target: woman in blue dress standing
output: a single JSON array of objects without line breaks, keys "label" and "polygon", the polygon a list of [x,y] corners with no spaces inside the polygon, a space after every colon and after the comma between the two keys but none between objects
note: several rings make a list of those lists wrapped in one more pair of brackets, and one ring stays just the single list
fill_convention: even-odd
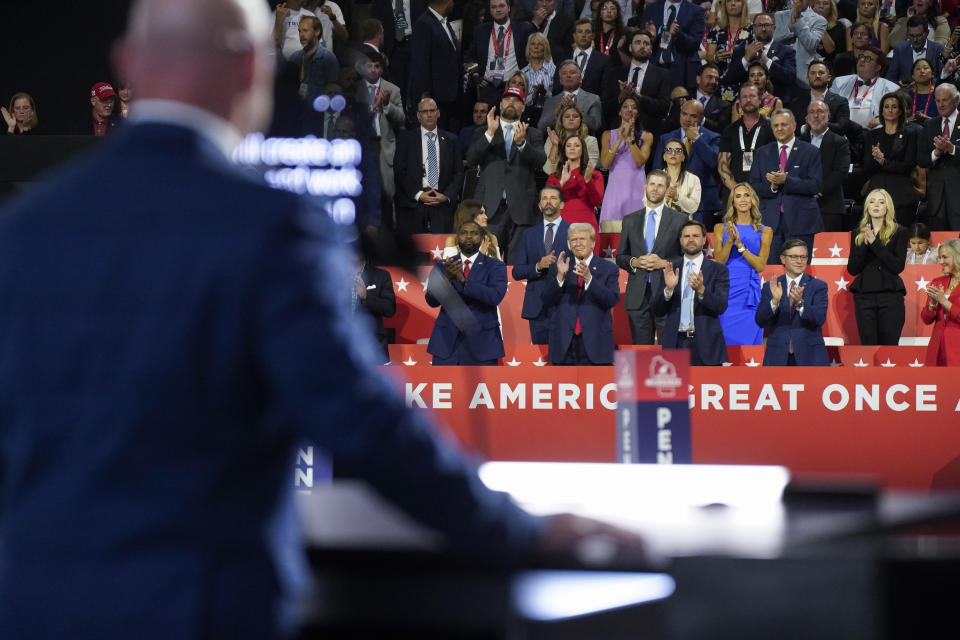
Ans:
[{"label": "woman in blue dress standing", "polygon": [[722,222],[714,226],[714,260],[728,267],[730,287],[727,310],[719,317],[727,345],[762,345],[763,331],[755,322],[754,315],[760,299],[762,282],[760,275],[766,267],[773,234],[772,228],[762,225],[758,195],[748,183],[737,183],[729,196],[727,211]]}]

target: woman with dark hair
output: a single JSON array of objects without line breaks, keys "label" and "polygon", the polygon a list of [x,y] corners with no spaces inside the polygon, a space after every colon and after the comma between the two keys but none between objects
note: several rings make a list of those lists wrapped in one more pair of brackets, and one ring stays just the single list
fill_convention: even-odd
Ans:
[{"label": "woman with dark hair", "polygon": [[590,135],[587,128],[581,111],[574,105],[569,105],[560,110],[557,121],[559,126],[555,131],[547,126],[547,135],[544,145],[546,160],[543,166],[544,173],[551,174],[557,171],[558,165],[562,164],[561,153],[567,139],[572,136],[579,136],[584,144],[588,161],[597,164],[600,158],[599,146],[595,137]]},{"label": "woman with dark hair", "polygon": [[908,119],[921,125],[925,120],[938,115],[934,95],[935,82],[933,69],[930,63],[924,58],[919,58],[914,63],[912,70],[912,88],[909,92],[909,99],[911,103],[911,108],[908,114]]},{"label": "woman with dark hair", "polygon": [[0,114],[3,118],[5,125],[4,133],[12,135],[34,135],[38,133],[39,121],[35,101],[28,93],[20,92],[12,97],[9,104],[9,110],[5,107],[0,106]]},{"label": "woman with dark hair", "polygon": [[904,271],[909,232],[897,223],[894,217],[894,204],[889,193],[882,189],[874,189],[866,197],[863,216],[858,227],[852,231],[850,254],[846,270],[855,277],[850,286],[854,301],[857,326],[861,345],[898,345],[905,318],[904,298],[907,291],[900,275]]},{"label": "woman with dark hair", "polygon": [[662,167],[667,173],[669,177],[669,183],[665,201],[668,206],[685,214],[690,218],[698,211],[701,199],[701,185],[699,177],[686,170],[688,158],[686,149],[680,139],[671,139],[664,143],[662,159]]},{"label": "woman with dark hair", "polygon": [[117,93],[117,100],[114,112],[124,119],[129,118],[130,105],[133,99],[133,88],[127,83],[123,82],[119,82],[114,85]]},{"label": "woman with dark hair", "polygon": [[[497,237],[487,229],[488,218],[485,208],[481,202],[473,200],[464,200],[460,204],[454,214],[453,229],[459,229],[464,222],[476,222],[484,232],[484,237],[480,246],[480,252],[491,257],[501,259]],[[457,247],[457,236],[455,234],[446,238],[445,247]]]},{"label": "woman with dark hair", "polygon": [[[866,23],[870,25],[874,34],[869,44],[880,49],[885,56],[888,52],[891,46],[889,38],[890,30],[888,23],[879,20],[880,14],[880,0],[859,0],[857,4],[857,18],[855,24]],[[847,37],[846,50],[850,52],[853,48],[852,35],[852,26]],[[835,73],[833,77],[838,77]]]},{"label": "woman with dark hair", "polygon": [[856,73],[857,59],[871,44],[875,37],[875,32],[872,24],[865,22],[857,22],[851,26],[848,32],[847,50],[835,56],[831,75],[835,78]]},{"label": "woman with dark hair", "polygon": [[[760,106],[759,113],[766,118],[770,118],[772,112],[783,107],[781,99],[772,93],[772,84],[769,79],[769,72],[766,66],[758,62],[754,62],[749,65],[748,72],[749,81],[757,87],[760,100]],[[738,102],[735,102],[732,112],[732,123],[741,118],[743,114]]]},{"label": "woman with dark hair", "polygon": [[594,171],[595,165],[587,160],[582,139],[575,135],[567,138],[564,147],[564,161],[548,178],[546,184],[559,187],[564,195],[564,205],[561,217],[570,224],[578,222],[591,224],[596,232],[600,233],[595,210],[602,203],[604,192],[604,181],[599,172]]},{"label": "woman with dark hair", "polygon": [[755,322],[756,309],[760,299],[762,283],[760,276],[766,267],[773,236],[773,229],[762,224],[758,195],[748,183],[738,183],[734,187],[728,200],[728,207],[722,223],[715,224],[714,231],[715,262],[728,265],[730,287],[727,310],[719,316],[726,344],[745,345],[762,345],[763,331]]},{"label": "woman with dark hair", "polygon": [[889,193],[896,206],[896,221],[905,227],[913,223],[919,198],[914,188],[912,173],[916,169],[920,128],[907,122],[910,104],[905,94],[899,91],[885,94],[881,99],[880,118],[883,126],[867,131],[864,143],[863,173],[869,180],[869,190],[881,189]]},{"label": "woman with dark hair", "polygon": [[942,14],[938,0],[913,0],[912,4],[906,9],[906,14],[898,18],[890,32],[890,44],[893,46],[905,40],[907,35],[907,20],[916,15],[925,16],[928,29],[928,38],[946,46],[950,42],[951,30],[947,17]]},{"label": "woman with dark hair", "polygon": [[619,113],[620,121],[618,128],[602,133],[600,163],[602,167],[609,170],[607,189],[603,200],[600,217],[600,230],[605,233],[620,233],[623,217],[644,207],[644,189],[639,186],[646,183],[645,164],[650,156],[653,140],[652,133],[643,130],[638,99],[632,95],[621,100]]},{"label": "woman with dark hair", "polygon": [[954,238],[941,243],[938,252],[938,261],[941,266],[943,275],[933,280],[926,289],[928,301],[921,311],[921,318],[925,324],[935,324],[928,347],[925,365],[930,366],[960,366],[960,286],[960,239]]},{"label": "woman with dark hair", "polygon": [[624,21],[621,14],[621,7],[613,0],[603,0],[600,4],[596,15],[593,20],[594,45],[597,50],[611,57],[611,61],[615,64],[620,64],[617,51],[623,43],[625,33],[624,28]]}]

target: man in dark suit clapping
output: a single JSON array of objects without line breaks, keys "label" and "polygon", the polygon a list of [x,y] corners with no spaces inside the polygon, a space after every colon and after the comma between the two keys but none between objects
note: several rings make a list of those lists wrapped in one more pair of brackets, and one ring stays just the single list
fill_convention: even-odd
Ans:
[{"label": "man in dark suit clapping", "polygon": [[524,94],[518,87],[510,87],[504,93],[498,110],[492,109],[488,112],[486,132],[477,132],[467,155],[468,164],[479,166],[481,170],[474,198],[484,203],[489,219],[488,230],[497,236],[501,249],[506,251],[507,262],[511,264],[518,251],[523,230],[537,223],[539,216],[535,208],[536,201],[535,172],[546,160],[542,135],[539,130],[520,122],[524,107]]},{"label": "man in dark suit clapping", "polygon": [[440,115],[437,104],[432,98],[424,98],[418,105],[417,117],[420,123],[419,127],[404,132],[399,136],[394,164],[397,211],[397,231],[406,235],[417,233],[448,233],[452,231],[453,215],[459,201],[459,194],[463,179],[463,165],[457,138],[449,132],[439,129],[437,125]]}]

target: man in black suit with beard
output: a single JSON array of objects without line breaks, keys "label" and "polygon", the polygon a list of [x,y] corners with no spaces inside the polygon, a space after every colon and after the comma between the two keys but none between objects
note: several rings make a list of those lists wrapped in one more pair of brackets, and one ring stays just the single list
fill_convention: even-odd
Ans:
[{"label": "man in black suit with beard", "polygon": [[636,96],[639,100],[639,107],[644,116],[644,127],[655,132],[661,131],[661,122],[666,116],[670,106],[670,89],[669,72],[655,65],[651,60],[653,38],[645,31],[637,31],[631,38],[628,50],[631,57],[630,66],[620,65],[609,67],[604,76],[602,95],[605,121],[609,124],[617,120],[620,102],[627,96]]},{"label": "man in black suit with beard", "polygon": [[813,100],[822,100],[826,105],[829,111],[829,119],[828,126],[830,130],[842,136],[846,135],[850,124],[849,101],[842,96],[829,90],[832,77],[825,63],[815,59],[808,65],[807,80],[809,87],[809,91],[798,90],[797,94],[791,102],[789,107],[794,114],[797,122],[801,124],[806,121],[808,107]]},{"label": "man in black suit with beard", "polygon": [[417,233],[448,233],[452,232],[453,214],[459,201],[459,195],[463,180],[463,168],[462,159],[456,136],[437,127],[440,114],[435,100],[426,97],[418,105],[417,117],[420,123],[419,127],[405,131],[398,138],[394,167],[398,232],[405,235]]},{"label": "man in black suit with beard", "polygon": [[719,84],[719,68],[711,63],[706,63],[699,68],[696,78],[696,91],[691,93],[691,99],[698,101],[704,106],[704,117],[703,126],[708,129],[717,133],[722,133],[731,120],[732,103],[723,100],[717,92]]}]

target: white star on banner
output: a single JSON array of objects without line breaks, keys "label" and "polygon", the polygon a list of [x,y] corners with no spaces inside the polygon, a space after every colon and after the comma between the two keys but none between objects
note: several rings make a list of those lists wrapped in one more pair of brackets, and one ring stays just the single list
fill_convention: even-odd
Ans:
[{"label": "white star on banner", "polygon": [[841,363],[835,360],[831,360],[830,365],[831,366],[841,366]]},{"label": "white star on banner", "polygon": [[914,362],[909,364],[908,366],[913,367],[923,367],[925,363],[920,363],[918,359],[916,358],[915,358]]},{"label": "white star on banner", "polygon": [[535,366],[541,367],[547,365],[547,362],[543,361],[542,357],[538,357],[538,360],[532,363]]},{"label": "white star on banner", "polygon": [[829,249],[831,253],[831,257],[840,257],[840,253],[841,254],[843,249],[835,243],[833,247],[829,248]]},{"label": "white star on banner", "polygon": [[837,291],[843,290],[847,290],[847,286],[851,282],[846,281],[842,274],[840,280],[834,282],[837,286]]},{"label": "white star on banner", "polygon": [[711,258],[715,257],[714,256],[714,249],[711,245],[706,248],[705,254],[706,252],[706,257]]},{"label": "white star on banner", "polygon": [[400,281],[395,282],[396,285],[399,291],[407,292],[407,287],[410,283],[406,281],[405,281],[403,277],[401,277]]},{"label": "white star on banner", "polygon": [[407,360],[402,363],[403,365],[408,366],[413,366],[417,364],[417,362],[412,359],[412,356],[409,356]]},{"label": "white star on banner", "polygon": [[424,281],[420,281],[421,286],[425,293],[427,290],[427,288],[428,280],[422,280]]},{"label": "white star on banner", "polygon": [[612,246],[608,246],[603,249],[604,257],[607,258],[613,258],[616,250]]},{"label": "white star on banner", "polygon": [[818,249],[818,247],[814,247],[812,250],[812,253],[811,258],[814,257],[816,257],[816,253]]},{"label": "white star on banner", "polygon": [[756,362],[754,358],[752,356],[751,359],[745,363],[745,366],[751,367],[755,367],[760,366],[761,363]]},{"label": "white star on banner", "polygon": [[727,362],[723,362],[721,366],[728,367],[733,366],[733,363],[728,361]]},{"label": "white star on banner", "polygon": [[922,274],[921,277],[918,281],[914,281],[917,286],[917,291],[924,291],[929,283],[931,282],[926,280]]},{"label": "white star on banner", "polygon": [[865,362],[864,362],[862,356],[857,362],[852,365],[855,367],[866,367],[869,365]]},{"label": "white star on banner", "polygon": [[518,361],[517,361],[515,357],[513,357],[510,361],[506,362],[506,364],[513,367],[518,366],[522,363]]},{"label": "white star on banner", "polygon": [[879,366],[887,368],[891,367],[895,367],[897,365],[891,361],[889,357],[888,358],[888,359]]},{"label": "white star on banner", "polygon": [[443,255],[443,249],[437,245],[431,252],[433,259],[438,260],[442,259]]}]

